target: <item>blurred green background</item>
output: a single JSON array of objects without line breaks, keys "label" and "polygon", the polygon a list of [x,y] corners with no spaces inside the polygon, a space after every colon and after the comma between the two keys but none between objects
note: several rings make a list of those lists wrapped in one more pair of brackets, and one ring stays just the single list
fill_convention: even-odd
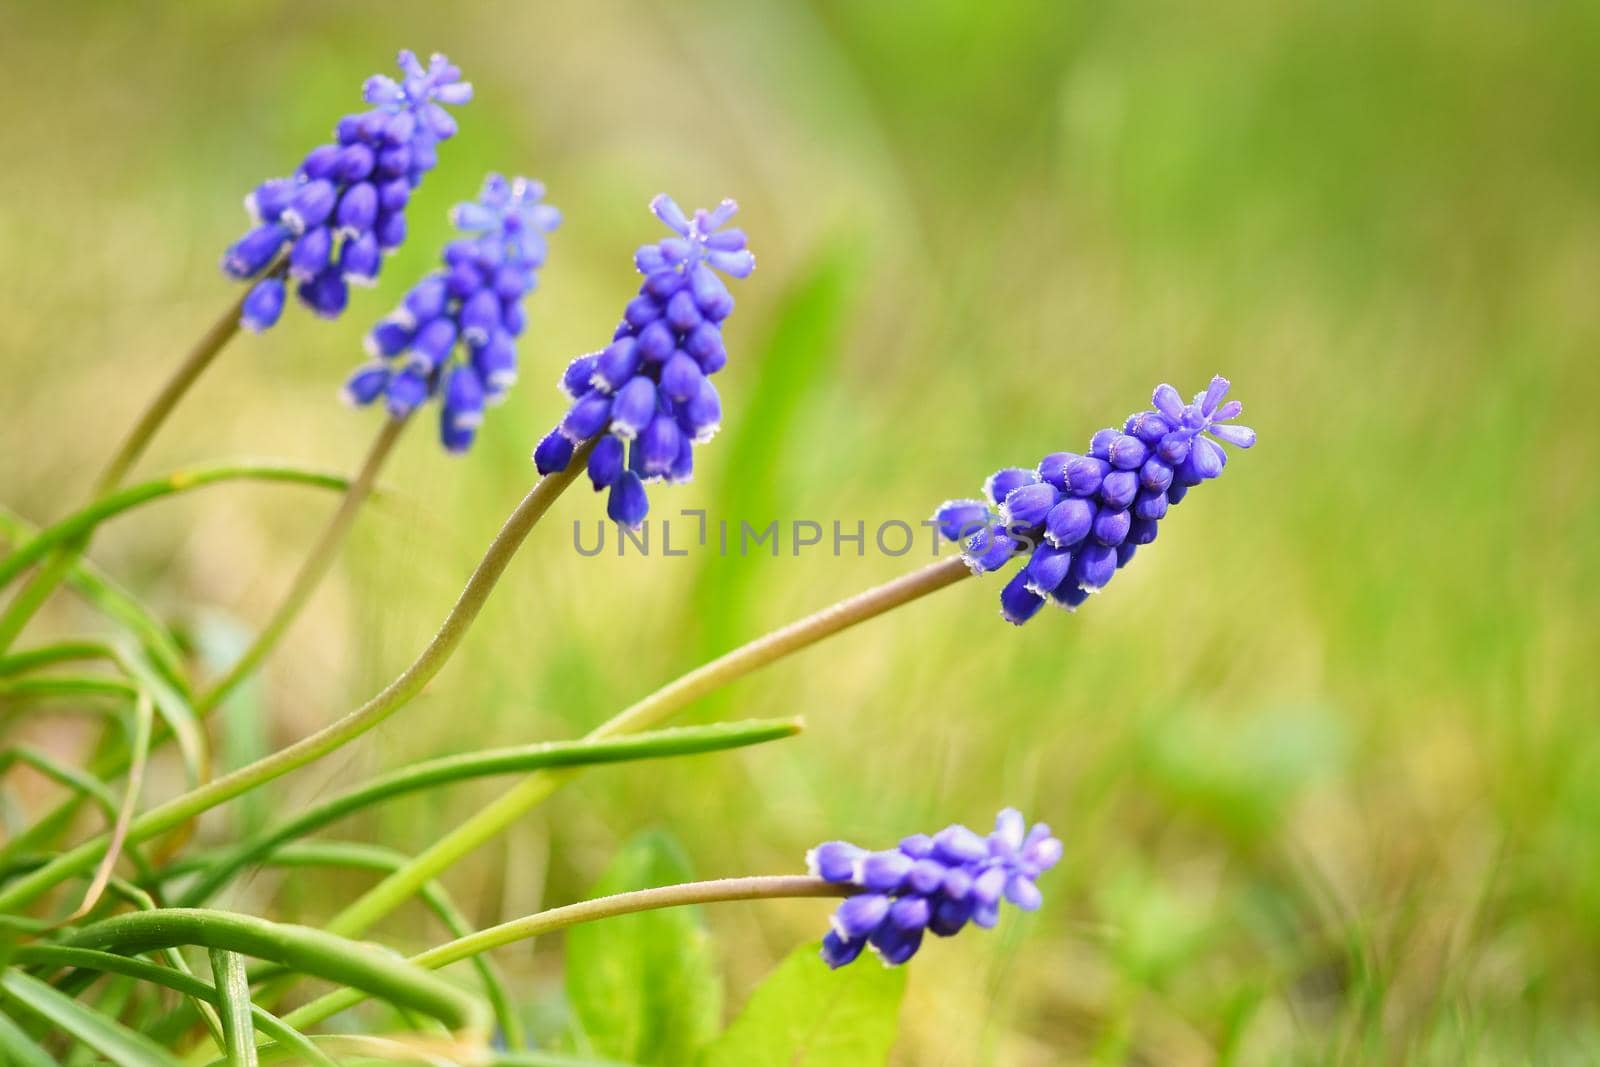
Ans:
[{"label": "blurred green background", "polygon": [[[805,736],[748,752],[592,772],[447,880],[481,923],[581,897],[622,841],[644,828],[676,834],[701,876],[796,870],[808,845],[835,835],[875,844],[1013,804],[1055,825],[1067,846],[1040,913],[924,949],[912,971],[898,1064],[1592,1062],[1600,1051],[1600,727],[1596,723],[1600,297],[1600,7],[1589,4],[1235,2],[1108,5],[1040,0],[668,4],[599,0],[582,4],[8,4],[0,8],[0,372],[0,497],[37,521],[63,515],[184,347],[235,295],[215,271],[220,249],[246,225],[238,198],[263,177],[288,171],[401,46],[449,53],[479,90],[411,209],[412,239],[335,325],[293,309],[270,335],[238,340],[159,439],[145,471],[205,457],[270,454],[351,469],[379,423],[335,401],[364,331],[436,257],[446,211],[493,169],[539,176],[564,214],[523,347],[523,380],[464,461],[412,431],[336,571],[258,685],[223,723],[230,760],[298,737],[342,713],[410,660],[533,475],[527,453],[562,408],[552,382],[569,357],[602,344],[634,285],[631,249],[660,235],[643,204],[662,189],[693,206],[736,195],[761,268],[735,291],[722,437],[702,452],[694,485],[654,494],[658,513],[703,506],[717,519],[916,520],[1000,467],[1080,444],[1170,380],[1187,393],[1226,372],[1262,442],[1171,515],[1157,544],[1086,609],[1012,629],[996,618],[997,580],[966,583],[759,674],[687,716],[806,714]],[[600,514],[601,500],[575,490],[532,538],[457,658],[417,703],[356,746],[205,824],[213,839],[365,772],[441,752],[579,733],[660,682],[774,625],[917,565],[880,556],[578,558],[570,524]],[[209,642],[265,618],[333,502],[301,490],[233,486],[128,517],[98,539],[96,559]],[[776,958],[822,929],[823,905],[714,908],[707,914],[735,1007]],[[417,850],[496,792],[491,783],[391,805],[345,833]],[[226,903],[314,923],[354,896],[364,881],[262,872]],[[560,938],[501,953],[535,1014],[560,1020]],[[95,625],[74,601],[58,597],[34,634]],[[408,948],[441,936],[408,911],[380,931]]]}]

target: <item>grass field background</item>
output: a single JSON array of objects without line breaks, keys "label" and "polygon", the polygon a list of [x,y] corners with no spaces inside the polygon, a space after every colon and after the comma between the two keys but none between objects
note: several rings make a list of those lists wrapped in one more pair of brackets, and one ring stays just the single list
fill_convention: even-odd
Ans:
[{"label": "grass field background", "polygon": [[[696,506],[730,522],[918,520],[995,469],[1082,444],[1170,380],[1187,393],[1225,372],[1261,441],[1171,515],[1157,544],[1075,616],[1049,612],[1017,631],[996,617],[997,580],[970,581],[755,676],[686,716],[805,714],[802,738],[746,752],[592,772],[448,878],[481,923],[581,897],[623,840],[665,828],[703,876],[796,871],[809,844],[840,835],[872,845],[1014,804],[1054,825],[1067,846],[1039,914],[929,947],[914,961],[898,1064],[1593,1062],[1600,1050],[1600,738],[1594,666],[1600,651],[1600,371],[1600,7],[1580,4],[885,2],[651,4],[601,0],[580,4],[12,4],[0,10],[5,162],[0,168],[0,498],[38,521],[66,513],[166,370],[234,295],[215,263],[246,221],[238,199],[261,178],[288,171],[401,46],[449,53],[479,90],[412,206],[410,242],[334,325],[293,308],[269,335],[238,340],[157,442],[146,471],[208,457],[267,454],[353,469],[379,421],[336,402],[365,330],[438,255],[447,209],[492,169],[541,177],[564,214],[522,346],[523,378],[466,460],[442,456],[430,426],[414,428],[313,609],[222,726],[229,761],[299,737],[344,712],[411,660],[534,473],[527,453],[562,410],[553,382],[569,357],[602,344],[634,287],[632,248],[661,234],[643,206],[659,190],[695,206],[735,195],[761,267],[735,290],[723,431],[691,486],[654,493],[658,515]],[[367,772],[438,753],[579,733],[654,686],[758,632],[918,564],[875,554],[581,559],[570,532],[604,503],[575,489],[519,556],[462,652],[419,701],[358,745],[205,824],[214,839]],[[333,503],[299,489],[212,489],[121,521],[96,542],[97,560],[216,648],[265,618]],[[798,902],[708,912],[734,1007],[778,957],[823,929],[824,907]],[[490,782],[391,806],[342,832],[415,851],[495,794]],[[259,874],[226,903],[312,924],[361,890],[355,876]],[[501,954],[543,1026],[561,1020],[559,938]],[[380,933],[404,948],[438,939],[419,911],[394,917]],[[64,597],[39,622],[34,638],[94,624]]]}]

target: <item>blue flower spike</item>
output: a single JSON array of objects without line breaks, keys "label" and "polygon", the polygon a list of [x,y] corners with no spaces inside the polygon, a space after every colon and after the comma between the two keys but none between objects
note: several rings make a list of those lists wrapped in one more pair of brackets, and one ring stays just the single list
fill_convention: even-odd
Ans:
[{"label": "blue flower spike", "polygon": [[539,182],[490,174],[477,200],[460,204],[451,211],[452,224],[464,235],[445,246],[441,266],[410,289],[398,308],[372,328],[365,343],[372,361],[353,372],[345,387],[346,400],[361,407],[382,400],[392,415],[403,417],[433,397],[440,398],[440,439],[447,451],[460,454],[471,447],[487,406],[502,401],[517,375],[516,339],[527,324],[522,302],[536,288],[538,271],[548,259],[547,237],[561,222],[559,210],[543,202],[544,188]]},{"label": "blue flower spike", "polygon": [[535,449],[534,461],[541,476],[565,469],[577,447],[599,438],[589,456],[588,473],[596,491],[608,490],[607,515],[623,526],[635,528],[645,521],[649,505],[646,482],[683,483],[692,478],[694,446],[708,442],[720,428],[722,402],[710,379],[728,359],[720,330],[735,304],[720,275],[745,279],[756,266],[742,230],[723,228],[738,210],[734,200],[724,200],[714,209],[688,215],[664,193],[651,201],[651,210],[675,235],[639,248],[634,263],[645,279],[605,349],[574,359],[560,382],[572,402],[564,419]]},{"label": "blue flower spike", "polygon": [[405,210],[412,192],[437,162],[437,145],[455,134],[456,124],[443,105],[462,105],[472,98],[472,88],[443,56],[435,54],[426,69],[411,51],[401,51],[398,60],[403,76],[400,81],[378,74],[367,80],[363,95],[371,110],[340,118],[333,141],[310,151],[292,177],[264,181],[244,201],[256,225],[224,253],[222,270],[237,280],[254,282],[242,308],[241,325],[258,333],[276,324],[285,305],[285,284],[274,264],[282,262],[301,302],[321,317],[337,317],[348,304],[350,285],[372,285],[380,272],[383,255],[398,249],[406,234]]},{"label": "blue flower spike", "polygon": [[1042,822],[1029,828],[1020,812],[1008,808],[998,815],[993,832],[985,836],[955,824],[934,835],[916,834],[903,839],[895,849],[873,852],[842,840],[823,843],[806,854],[809,872],[828,882],[860,889],[838,905],[823,941],[822,957],[832,969],[851,963],[870,947],[888,967],[903,964],[917,952],[927,931],[941,937],[953,936],[969,923],[986,928],[997,925],[1002,899],[1025,911],[1039,908],[1042,898],[1035,881],[1062,858],[1062,844]]},{"label": "blue flower spike", "polygon": [[1195,486],[1220,475],[1228,459],[1222,444],[1248,449],[1256,442],[1255,430],[1231,423],[1243,410],[1239,401],[1224,401],[1231,384],[1219,375],[1187,404],[1172,385],[1163,384],[1153,392],[1152,409],[1131,414],[1120,430],[1108,428],[1095,433],[1085,454],[1061,452],[1045,456],[1034,469],[1005,468],[986,480],[982,499],[950,500],[937,509],[933,518],[943,538],[961,544],[968,566],[978,575],[1002,569],[1016,556],[1027,555],[1028,560],[1000,592],[1001,616],[1017,626],[1031,619],[1049,600],[1072,611],[1103,586],[1133,558],[1136,548],[1154,541],[1160,520]]}]

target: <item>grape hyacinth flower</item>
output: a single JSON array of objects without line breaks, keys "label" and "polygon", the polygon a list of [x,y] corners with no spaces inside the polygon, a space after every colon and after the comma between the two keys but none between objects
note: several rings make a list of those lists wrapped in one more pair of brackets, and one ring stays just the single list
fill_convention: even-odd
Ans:
[{"label": "grape hyacinth flower", "polygon": [[997,817],[994,830],[985,837],[961,825],[950,826],[934,835],[918,834],[903,839],[895,849],[873,852],[843,841],[826,842],[806,854],[809,871],[827,882],[861,889],[841,902],[831,920],[831,929],[823,939],[822,958],[834,969],[852,962],[869,946],[889,967],[904,963],[916,953],[926,932],[949,938],[970,922],[988,929],[997,923],[1002,898],[1024,910],[1035,910],[1042,902],[1035,880],[1060,860],[1063,847],[1043,822],[1028,828],[1021,812],[1006,808]]},{"label": "grape hyacinth flower", "polygon": [[1155,389],[1152,409],[1130,415],[1120,430],[1105,428],[1094,434],[1084,455],[1064,451],[1046,456],[1034,469],[1005,468],[986,481],[982,499],[949,500],[933,516],[944,538],[964,543],[963,554],[974,574],[1002,569],[1014,556],[1028,554],[1028,560],[999,593],[1003,618],[1022,625],[1049,600],[1071,610],[1105,585],[1132,558],[1137,547],[1154,541],[1160,520],[1196,485],[1221,475],[1227,456],[1218,441],[1248,449],[1256,442],[1253,429],[1228,424],[1243,412],[1239,401],[1223,401],[1231,383],[1219,375],[1187,405],[1173,386],[1164,384]]},{"label": "grape hyacinth flower", "polygon": [[727,363],[721,328],[735,305],[718,272],[737,278],[747,277],[756,266],[742,230],[722,228],[738,209],[734,201],[725,199],[717,208],[688,216],[664,193],[651,201],[651,211],[677,235],[639,248],[634,263],[645,279],[606,348],[573,360],[560,383],[573,402],[563,421],[538,444],[533,457],[541,476],[566,469],[578,447],[594,440],[586,469],[596,491],[609,488],[608,516],[625,527],[641,526],[649,509],[644,483],[657,480],[680,483],[692,478],[693,446],[709,441],[720,427],[720,399],[709,379]]},{"label": "grape hyacinth flower", "polygon": [[519,177],[509,182],[497,174],[488,175],[478,200],[458,204],[451,212],[452,222],[465,236],[447,244],[442,266],[413,286],[398,308],[374,327],[365,341],[373,361],[357,369],[345,385],[345,397],[354,405],[365,406],[382,397],[391,416],[404,417],[431,397],[440,396],[440,438],[447,451],[461,453],[471,446],[486,405],[501,401],[517,375],[516,339],[526,325],[522,300],[536,288],[537,273],[547,259],[547,235],[561,223],[560,211],[543,202],[543,184]]},{"label": "grape hyacinth flower", "polygon": [[[437,145],[455,134],[457,125],[443,105],[461,105],[471,100],[472,88],[444,56],[435,53],[426,69],[409,50],[399,52],[402,80],[374,74],[363,88],[369,111],[347,115],[337,122],[334,142],[320,145],[308,153],[292,177],[267,180],[246,197],[245,205],[257,224],[227,250],[222,262],[224,273],[241,281],[255,280],[242,306],[241,324],[257,333],[277,323],[286,301],[286,273],[301,301],[319,316],[335,318],[348,304],[348,284],[371,285],[380,271],[382,256],[399,248],[406,236],[405,209],[413,190],[437,161]],[[281,270],[268,270],[284,256]]]}]

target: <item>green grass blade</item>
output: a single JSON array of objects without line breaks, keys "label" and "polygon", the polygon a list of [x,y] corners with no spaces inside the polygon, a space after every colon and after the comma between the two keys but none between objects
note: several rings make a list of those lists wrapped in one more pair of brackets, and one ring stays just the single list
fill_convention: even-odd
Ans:
[{"label": "green grass blade", "polygon": [[160,478],[124,489],[102,498],[44,529],[0,561],[0,587],[56,548],[89,534],[101,523],[129,510],[175,494],[230,480],[251,480],[289,483],[341,491],[347,488],[349,479],[337,473],[276,462],[237,461],[179,470]]},{"label": "green grass blade", "polygon": [[138,690],[131,683],[118,679],[89,676],[52,676],[35,678],[24,678],[0,681],[0,693],[16,700],[42,700],[69,699],[77,697],[100,697],[130,700],[136,696]]},{"label": "green grass blade", "polygon": [[181,1067],[179,1061],[149,1039],[124,1027],[33,977],[13,969],[0,976],[0,990],[8,1001],[58,1028],[120,1067]]},{"label": "green grass blade", "polygon": [[231,1067],[256,1067],[257,1061],[250,988],[242,958],[236,953],[212,948],[210,955],[218,1006],[223,1026],[227,1059]]},{"label": "green grass blade", "polygon": [[245,915],[202,909],[167,908],[116,916],[87,926],[65,939],[65,945],[134,954],[164,948],[188,945],[232,951],[283,964],[291,969],[364,991],[378,998],[425,1013],[456,1029],[473,1024],[480,1016],[478,1001],[424,969],[365,945],[310,928],[272,922]]},{"label": "green grass blade", "polygon": [[[24,946],[16,952],[16,962],[20,964],[44,964],[126,976],[173,990],[189,998],[207,1003],[219,1003],[220,994],[215,987],[196,977],[139,959],[101,951],[52,945]],[[336,1067],[335,1062],[318,1050],[307,1037],[258,1006],[250,1005],[251,1022],[255,1029],[317,1067]]]},{"label": "green grass blade", "polygon": [[0,1061],[11,1067],[56,1067],[56,1060],[29,1037],[27,1033],[3,1011],[0,1011]]},{"label": "green grass blade", "polygon": [[427,761],[386,774],[350,791],[317,804],[228,851],[212,869],[178,899],[181,906],[200,906],[222,887],[236,872],[270,853],[276,847],[380,801],[419,790],[484,776],[517,773],[543,769],[673,757],[754,745],[796,735],[803,728],[800,720],[754,720],[668,729],[609,739],[549,742],[468,753]]}]

